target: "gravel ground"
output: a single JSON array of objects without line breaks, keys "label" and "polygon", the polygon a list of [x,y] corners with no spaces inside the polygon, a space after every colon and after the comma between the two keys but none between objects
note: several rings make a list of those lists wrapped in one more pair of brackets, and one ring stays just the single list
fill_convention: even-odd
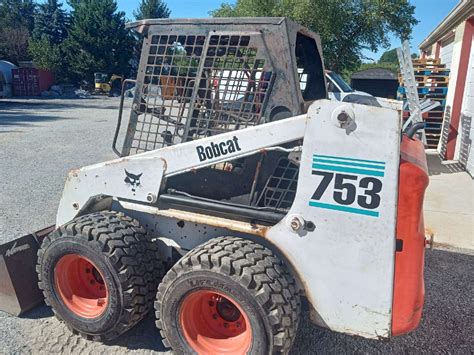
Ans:
[{"label": "gravel ground", "polygon": [[[117,115],[118,99],[102,98],[67,100],[19,100],[15,102],[0,101],[0,244],[53,223],[67,172],[70,169],[113,158],[113,154],[110,148]],[[376,341],[335,333],[315,327],[309,321],[307,312],[303,313],[298,335],[292,353],[297,354],[332,353],[472,353],[474,348],[474,255],[437,250],[426,253],[426,302],[421,326],[411,334],[386,341]],[[40,306],[19,319],[0,312],[0,353],[97,353],[106,352],[123,353],[134,352],[143,353],[164,351],[151,315],[119,340],[107,345],[87,341],[70,333],[65,326],[52,317],[52,312],[45,306]]]}]

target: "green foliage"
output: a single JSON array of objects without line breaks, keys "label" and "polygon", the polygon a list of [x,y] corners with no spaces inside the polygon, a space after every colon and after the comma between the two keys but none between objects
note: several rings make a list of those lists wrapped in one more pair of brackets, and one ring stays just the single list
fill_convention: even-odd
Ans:
[{"label": "green foliage", "polygon": [[125,28],[125,13],[117,11],[117,3],[113,0],[69,0],[72,8],[71,21],[68,37],[64,42],[64,50],[71,72],[71,77],[76,80],[86,80],[93,83],[93,73],[98,72],[103,72],[109,75],[115,74],[124,75],[128,74],[130,60],[133,48],[133,38]]},{"label": "green foliage", "polygon": [[25,27],[30,33],[33,29],[34,23],[34,15],[36,6],[33,0],[0,0],[0,28],[8,27],[13,28]]},{"label": "green foliage", "polygon": [[39,4],[34,20],[33,38],[37,41],[44,38],[48,40],[48,42],[56,45],[62,43],[67,36],[68,17],[66,11],[62,8],[62,4],[57,0],[47,0],[44,4]]},{"label": "green foliage", "polygon": [[28,29],[22,26],[16,27],[5,27],[0,29],[0,58],[5,59],[12,62],[16,64],[20,61],[27,60],[29,59],[28,52],[28,43],[30,36]]},{"label": "green foliage", "polygon": [[49,70],[56,74],[60,71],[63,63],[62,58],[62,52],[59,45],[50,42],[46,37],[43,37],[39,39],[30,39],[28,51],[30,55],[36,66],[40,69]]},{"label": "green foliage", "polygon": [[398,67],[398,59],[396,47],[383,53],[379,60],[379,63],[393,63],[397,65]]},{"label": "green foliage", "polygon": [[68,16],[66,12],[62,7],[62,3],[57,0],[48,0],[40,5],[39,3],[34,19],[34,27],[31,40],[29,42],[28,54],[38,68],[48,70],[54,73],[58,81],[62,81],[66,78],[67,66],[64,58],[65,56],[63,51],[62,44],[67,36],[68,24]]},{"label": "green foliage", "polygon": [[19,61],[28,59],[28,41],[33,28],[35,7],[33,0],[0,0],[0,58],[8,60],[17,64]]},{"label": "green foliage", "polygon": [[141,1],[136,11],[133,12],[134,17],[138,20],[154,18],[169,18],[171,12],[168,8],[166,3],[161,0],[141,0]]},{"label": "green foliage", "polygon": [[339,72],[344,70],[357,68],[361,64],[362,52],[365,48],[374,51],[381,47],[389,47],[389,34],[392,33],[403,39],[409,38],[413,26],[419,22],[414,17],[415,6],[410,5],[408,0],[302,0],[296,2],[292,0],[237,0],[235,4],[223,3],[219,9],[211,11],[211,15],[216,17],[267,16],[286,16],[320,34],[322,42],[326,67]]}]

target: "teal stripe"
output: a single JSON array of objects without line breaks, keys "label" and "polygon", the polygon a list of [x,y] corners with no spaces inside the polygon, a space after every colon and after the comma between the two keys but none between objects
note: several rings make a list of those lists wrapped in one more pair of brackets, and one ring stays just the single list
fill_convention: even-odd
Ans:
[{"label": "teal stripe", "polygon": [[313,162],[316,163],[324,163],[340,165],[355,166],[360,167],[371,168],[380,170],[384,170],[385,166],[369,164],[365,163],[360,163],[350,162],[338,161],[327,158],[313,158]]},{"label": "teal stripe", "polygon": [[331,210],[335,210],[345,212],[364,215],[376,217],[379,217],[379,212],[350,207],[330,204],[313,201],[309,201],[309,206],[327,209]]},{"label": "teal stripe", "polygon": [[385,164],[385,162],[370,160],[358,159],[352,158],[348,158],[333,156],[324,155],[320,155],[314,154],[313,157],[320,158],[330,158],[340,160],[350,161],[361,162],[386,165]]},{"label": "teal stripe", "polygon": [[313,169],[320,169],[338,172],[343,172],[373,176],[378,176],[382,177],[384,176],[384,172],[380,171],[375,171],[362,169],[345,167],[334,166],[322,164],[313,163],[312,166]]}]

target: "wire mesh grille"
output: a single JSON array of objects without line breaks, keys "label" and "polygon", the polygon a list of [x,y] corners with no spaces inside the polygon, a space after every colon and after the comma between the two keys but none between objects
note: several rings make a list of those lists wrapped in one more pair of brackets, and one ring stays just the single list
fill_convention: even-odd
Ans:
[{"label": "wire mesh grille", "polygon": [[274,172],[267,181],[264,188],[257,201],[257,206],[284,209],[289,209],[293,203],[295,197],[299,170],[298,166],[294,164],[286,157],[279,158],[279,160]]},{"label": "wire mesh grille", "polygon": [[148,49],[146,67],[138,107],[135,111],[137,122],[130,143],[130,155],[204,137],[260,124],[265,103],[270,92],[273,73],[259,53],[259,47],[252,44],[252,35],[213,35],[209,37],[192,35],[181,36],[171,35],[153,35]]}]

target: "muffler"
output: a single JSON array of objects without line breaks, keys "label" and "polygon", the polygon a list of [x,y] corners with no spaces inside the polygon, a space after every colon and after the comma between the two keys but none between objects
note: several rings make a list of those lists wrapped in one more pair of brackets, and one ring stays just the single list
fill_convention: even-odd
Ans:
[{"label": "muffler", "polygon": [[37,252],[44,238],[56,228],[53,225],[9,242],[0,246],[0,310],[11,314],[17,316],[35,307],[43,302],[43,295],[38,286],[38,279],[36,271]]}]

